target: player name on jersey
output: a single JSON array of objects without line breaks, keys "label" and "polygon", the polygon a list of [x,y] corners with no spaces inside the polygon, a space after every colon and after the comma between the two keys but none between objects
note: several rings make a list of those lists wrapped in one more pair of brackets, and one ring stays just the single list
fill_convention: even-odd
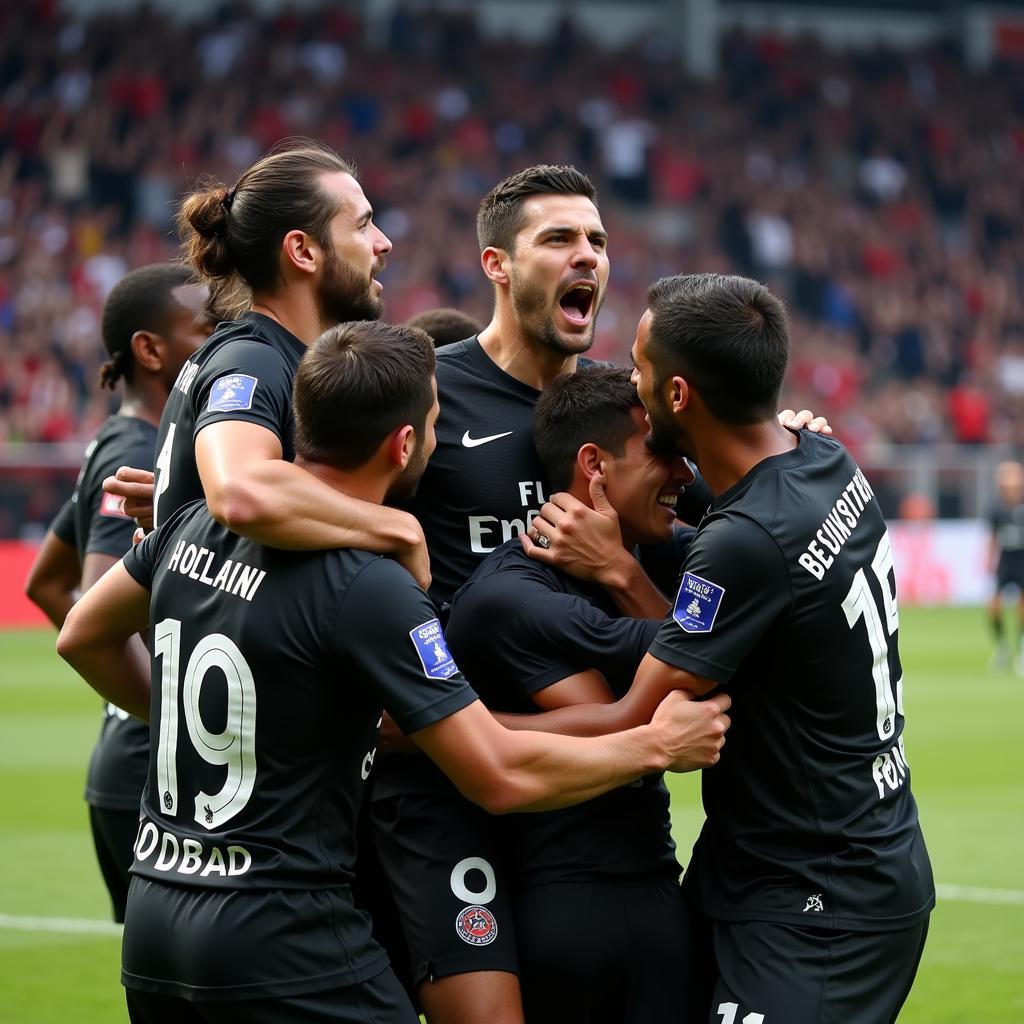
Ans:
[{"label": "player name on jersey", "polygon": [[167,565],[167,570],[176,572],[209,586],[240,597],[250,603],[266,576],[266,571],[228,558],[221,563],[215,575],[210,573],[215,554],[206,548],[179,539]]},{"label": "player name on jersey", "polygon": [[162,830],[152,821],[146,820],[141,826],[134,850],[138,864],[145,864],[151,857],[155,857],[153,867],[156,871],[183,876],[197,876],[203,878],[215,875],[222,877],[245,875],[252,865],[252,856],[246,848],[239,845],[222,846],[188,837],[180,837],[169,831]]},{"label": "player name on jersey", "polygon": [[873,491],[859,467],[850,482],[842,491],[823,523],[798,559],[799,564],[818,580],[822,580],[856,527],[865,508],[873,496]]}]

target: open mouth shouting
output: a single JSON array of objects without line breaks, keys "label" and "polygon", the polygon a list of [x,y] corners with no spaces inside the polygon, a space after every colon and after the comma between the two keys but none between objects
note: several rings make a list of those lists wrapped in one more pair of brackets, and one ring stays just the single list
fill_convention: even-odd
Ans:
[{"label": "open mouth shouting", "polygon": [[571,284],[561,296],[558,303],[564,317],[573,327],[586,327],[592,320],[597,294],[597,283],[587,280],[577,280]]}]

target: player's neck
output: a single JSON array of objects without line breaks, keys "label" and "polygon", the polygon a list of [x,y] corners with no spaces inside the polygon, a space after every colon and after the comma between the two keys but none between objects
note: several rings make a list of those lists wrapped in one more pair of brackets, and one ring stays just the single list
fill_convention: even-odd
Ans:
[{"label": "player's neck", "polygon": [[278,323],[307,346],[311,345],[329,325],[324,325],[321,321],[318,308],[314,296],[301,287],[294,286],[284,292],[275,294],[263,293],[254,294],[251,306],[252,311],[262,314]]},{"label": "player's neck", "polygon": [[297,455],[295,460],[296,464],[335,490],[351,497],[377,504],[382,504],[392,481],[381,476],[380,472],[365,466],[352,470],[344,470],[322,463],[310,462]]},{"label": "player's neck", "polygon": [[480,344],[486,354],[501,370],[525,384],[538,390],[542,390],[559,375],[576,372],[577,355],[566,356],[553,350],[538,345],[524,335],[510,309],[498,306],[490,323],[479,335]]},{"label": "player's neck", "polygon": [[160,381],[147,381],[141,384],[125,385],[124,397],[118,411],[118,415],[136,418],[158,427],[160,422],[161,414],[168,395]]},{"label": "player's neck", "polygon": [[767,458],[787,452],[799,443],[798,436],[783,427],[774,419],[750,426],[717,425],[694,433],[700,439],[693,441],[694,459],[707,485],[716,497],[735,485],[756,466]]}]

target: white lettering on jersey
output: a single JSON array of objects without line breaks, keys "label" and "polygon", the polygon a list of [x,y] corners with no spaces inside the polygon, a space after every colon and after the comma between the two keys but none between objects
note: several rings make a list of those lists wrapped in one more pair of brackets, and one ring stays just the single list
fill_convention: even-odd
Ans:
[{"label": "white lettering on jersey", "polygon": [[808,543],[805,550],[798,557],[798,563],[818,580],[822,580],[858,524],[861,515],[874,494],[861,470],[857,469],[853,478],[843,490],[813,538]]},{"label": "white lettering on jersey", "polygon": [[538,504],[544,503],[547,499],[544,493],[541,481],[519,481],[518,486],[521,502],[524,507],[528,506],[535,499]]},{"label": "white lettering on jersey", "polygon": [[187,395],[199,371],[199,365],[186,361],[179,373],[174,385],[176,389]]},{"label": "white lettering on jersey", "polygon": [[902,787],[909,775],[909,766],[906,759],[903,736],[900,736],[896,744],[888,752],[884,752],[874,759],[872,766],[872,776],[878,791],[879,799],[883,799],[888,792],[895,792]]},{"label": "white lettering on jersey", "polygon": [[211,587],[240,597],[251,603],[267,572],[228,558],[219,566],[215,575],[211,573],[215,553],[205,548],[179,540],[167,564],[167,571],[173,571]]},{"label": "white lettering on jersey", "polygon": [[532,519],[539,514],[539,510],[531,509],[526,514],[525,520],[517,519],[503,520],[493,516],[468,516],[468,525],[472,552],[476,554],[486,554],[494,550],[503,543],[527,531],[532,523]]},{"label": "white lettering on jersey", "polygon": [[192,838],[181,838],[168,831],[162,831],[151,821],[146,821],[141,827],[134,850],[137,861],[142,863],[149,859],[159,846],[159,853],[153,865],[156,871],[186,875],[193,875],[199,872],[202,878],[214,873],[224,876],[235,876],[247,873],[252,865],[252,855],[243,846],[231,845],[222,850],[219,846],[213,845],[206,846],[201,842]]}]

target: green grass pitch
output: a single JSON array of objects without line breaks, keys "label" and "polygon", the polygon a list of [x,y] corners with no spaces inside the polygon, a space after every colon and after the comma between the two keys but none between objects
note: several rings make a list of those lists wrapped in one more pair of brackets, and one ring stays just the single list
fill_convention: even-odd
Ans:
[{"label": "green grass pitch", "polygon": [[[986,671],[988,644],[980,612],[972,609],[908,610],[901,611],[907,718],[906,744],[925,832],[940,887],[940,899],[917,983],[900,1020],[901,1024],[1021,1024],[1024,1014],[1024,679]],[[119,978],[117,935],[43,930],[38,918],[106,920],[110,911],[93,856],[81,794],[86,760],[99,723],[99,700],[59,662],[48,631],[0,632],[0,992],[0,1021],[15,1024],[125,1022]],[[700,820],[694,777],[673,777],[675,830],[684,856]]]}]

